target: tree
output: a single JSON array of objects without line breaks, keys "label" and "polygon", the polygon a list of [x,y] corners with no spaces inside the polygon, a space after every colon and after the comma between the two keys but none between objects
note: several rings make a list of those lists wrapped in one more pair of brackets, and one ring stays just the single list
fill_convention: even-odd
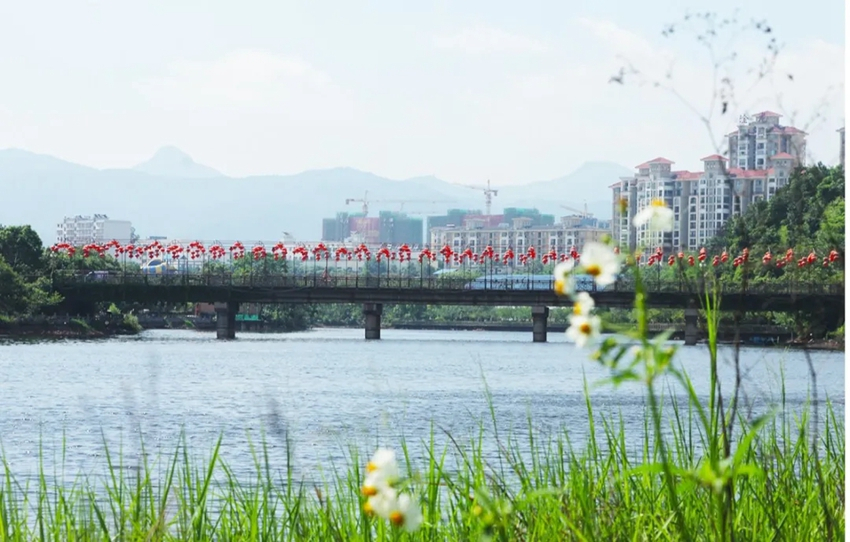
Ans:
[{"label": "tree", "polygon": [[11,315],[21,313],[26,311],[28,307],[28,289],[26,284],[17,272],[0,256],[0,314]]},{"label": "tree", "polygon": [[42,241],[38,235],[28,224],[24,226],[12,226],[0,227],[0,255],[5,261],[16,273],[26,276],[35,274],[41,271],[43,267],[43,246]]}]

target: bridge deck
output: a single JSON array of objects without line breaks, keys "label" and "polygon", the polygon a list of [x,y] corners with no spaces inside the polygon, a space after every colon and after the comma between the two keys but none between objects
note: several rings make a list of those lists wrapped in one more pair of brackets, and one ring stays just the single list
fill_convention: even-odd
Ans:
[{"label": "bridge deck", "polygon": [[[54,286],[66,299],[105,302],[225,302],[248,303],[336,303],[431,304],[507,306],[570,306],[570,299],[556,295],[552,288],[553,284],[498,287],[471,288],[469,280],[415,277],[337,277],[277,275],[269,276],[236,276],[227,274],[150,276],[115,273],[90,277],[75,275],[54,277]],[[720,310],[775,311],[813,310],[844,311],[844,288],[822,285],[796,286],[785,289],[751,289],[745,292],[731,290],[720,293]],[[683,308],[692,303],[699,307],[702,297],[682,284],[655,283],[649,280],[647,302],[655,308]],[[626,284],[616,284],[593,294],[597,305],[613,307],[632,307],[635,291]]]}]

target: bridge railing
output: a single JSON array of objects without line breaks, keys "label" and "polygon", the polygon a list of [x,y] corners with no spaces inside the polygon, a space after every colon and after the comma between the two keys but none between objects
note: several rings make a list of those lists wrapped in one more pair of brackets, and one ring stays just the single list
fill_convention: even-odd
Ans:
[{"label": "bridge railing", "polygon": [[[194,286],[242,288],[363,288],[463,290],[532,291],[553,291],[555,279],[541,280],[538,276],[532,280],[528,275],[513,275],[513,280],[506,280],[504,275],[474,279],[452,277],[376,275],[369,276],[355,275],[333,275],[321,273],[300,275],[296,274],[250,274],[225,272],[207,273],[181,273],[158,275],[112,271],[108,272],[63,272],[52,275],[56,286],[107,285]],[[746,293],[753,294],[796,295],[824,294],[829,295],[844,295],[843,285],[815,283],[764,283],[748,286]],[[655,281],[649,279],[644,282],[648,291],[658,293],[695,293],[704,291],[704,285],[683,282]],[[622,279],[611,285],[598,289],[593,285],[580,284],[578,288],[590,291],[623,292],[634,292],[634,285],[630,280]],[[739,285],[725,285],[720,292],[727,295],[744,293]]]}]

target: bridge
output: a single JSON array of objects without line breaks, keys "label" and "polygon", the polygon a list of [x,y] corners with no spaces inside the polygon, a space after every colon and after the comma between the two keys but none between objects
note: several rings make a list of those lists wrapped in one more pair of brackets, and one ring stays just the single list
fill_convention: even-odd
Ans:
[{"label": "bridge", "polygon": [[[427,276],[361,276],[317,274],[300,275],[285,274],[188,273],[154,276],[119,271],[111,272],[57,274],[53,276],[54,289],[69,302],[169,302],[173,303],[196,302],[214,303],[217,316],[217,338],[235,339],[236,317],[240,303],[347,304],[362,304],[365,318],[365,339],[380,339],[382,309],[384,304],[472,305],[483,306],[531,306],[534,342],[546,342],[549,307],[572,306],[570,299],[554,294],[554,280],[517,282],[491,281],[485,276],[475,280]],[[719,291],[719,309],[724,310],[742,310],[747,312],[814,310],[824,311],[837,319],[844,317],[844,291],[841,285],[805,284],[788,284],[782,288],[759,286],[745,291],[732,287]],[[685,344],[695,344],[697,340],[697,309],[703,302],[703,296],[685,284],[648,280],[647,304],[651,307],[685,309]],[[592,293],[598,306],[629,308],[633,306],[635,293],[632,285],[623,281]]]}]

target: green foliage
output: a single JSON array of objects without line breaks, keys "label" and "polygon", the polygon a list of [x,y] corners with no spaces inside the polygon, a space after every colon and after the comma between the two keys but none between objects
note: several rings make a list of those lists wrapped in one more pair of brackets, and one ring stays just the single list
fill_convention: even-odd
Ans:
[{"label": "green foliage", "polygon": [[11,315],[26,312],[29,306],[29,293],[28,286],[20,276],[5,260],[1,255],[0,257],[0,313]]},{"label": "green foliage", "polygon": [[7,263],[16,273],[26,276],[38,273],[43,269],[43,246],[40,237],[29,225],[0,227],[0,258],[4,259]]},{"label": "green foliage", "polygon": [[[834,284],[844,285],[845,237],[844,169],[840,166],[831,168],[819,165],[798,169],[793,172],[788,185],[777,191],[772,200],[752,205],[742,216],[731,219],[722,234],[711,243],[714,253],[727,249],[733,258],[745,248],[750,248],[751,258],[749,264],[735,269],[727,265],[718,272],[720,284],[743,287],[744,283],[753,286],[760,285],[795,286]],[[841,324],[832,315],[826,314],[817,307],[788,316],[774,315],[774,323],[792,326],[798,335],[822,336]],[[775,258],[783,256],[788,248],[794,249],[795,260],[814,251],[817,257],[816,263],[799,269],[793,260],[782,269],[776,269]],[[835,249],[839,254],[839,259],[823,269],[820,260]],[[768,250],[772,252],[774,260],[770,265],[762,265],[761,257]]]},{"label": "green foliage", "polygon": [[123,325],[125,329],[133,333],[137,333],[142,331],[142,327],[139,322],[138,318],[132,313],[124,314],[123,321]]},{"label": "green foliage", "polygon": [[729,220],[723,234],[712,242],[715,251],[726,249],[737,254],[746,247],[760,256],[763,251],[770,249],[776,254],[783,253],[788,248],[795,248],[798,252],[815,250],[823,256],[831,249],[844,249],[844,169],[839,166],[832,168],[819,164],[815,166],[796,169],[792,174],[788,185],[778,190],[768,202],[760,202],[749,207],[743,215]]}]

